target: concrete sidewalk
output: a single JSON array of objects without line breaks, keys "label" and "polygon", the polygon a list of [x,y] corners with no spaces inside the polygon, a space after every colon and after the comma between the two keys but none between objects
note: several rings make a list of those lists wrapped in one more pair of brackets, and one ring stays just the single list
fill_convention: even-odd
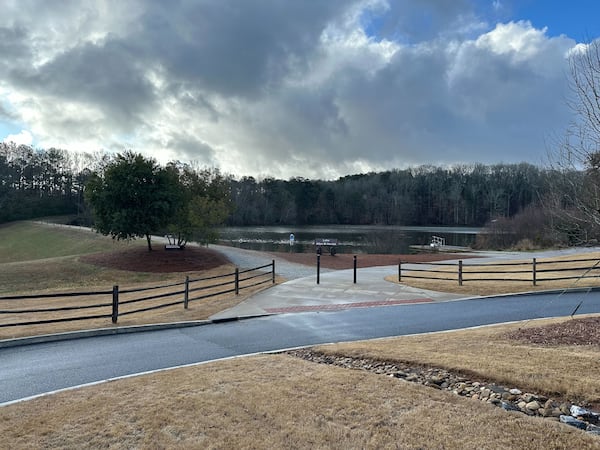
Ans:
[{"label": "concrete sidewalk", "polygon": [[[338,310],[347,308],[447,301],[468,297],[463,294],[453,294],[419,289],[386,281],[384,277],[397,276],[398,266],[389,266],[362,268],[357,270],[357,283],[353,284],[353,270],[344,270],[321,273],[320,284],[316,284],[316,269],[303,266],[304,274],[308,270],[314,271],[314,275],[295,279],[273,287],[254,295],[239,305],[210,317],[211,320],[223,320],[256,315],[316,311]],[[534,252],[474,252],[469,255],[477,257],[469,260],[470,263],[491,262],[495,260],[522,260],[534,258],[565,256],[596,251],[600,251],[599,247],[593,248],[574,248],[558,250],[549,250]],[[457,254],[457,260],[444,262],[455,262],[461,257]],[[410,269],[410,263],[405,268]],[[293,262],[288,265],[294,266]]]},{"label": "concrete sidewalk", "polygon": [[381,267],[362,268],[357,270],[357,284],[353,283],[353,270],[343,270],[321,273],[320,284],[316,284],[316,275],[292,280],[270,288],[255,295],[234,307],[211,316],[209,320],[223,320],[255,315],[315,311],[324,311],[350,308],[444,301],[464,298],[464,295],[443,293],[414,288],[386,281],[384,277],[397,275],[398,266],[385,266]]}]

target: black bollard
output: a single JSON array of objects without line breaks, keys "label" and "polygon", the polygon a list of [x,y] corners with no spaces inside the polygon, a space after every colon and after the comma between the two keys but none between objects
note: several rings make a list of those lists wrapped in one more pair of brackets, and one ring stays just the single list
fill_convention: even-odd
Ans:
[{"label": "black bollard", "polygon": [[318,253],[317,258],[317,284],[321,283],[320,282],[320,256]]}]

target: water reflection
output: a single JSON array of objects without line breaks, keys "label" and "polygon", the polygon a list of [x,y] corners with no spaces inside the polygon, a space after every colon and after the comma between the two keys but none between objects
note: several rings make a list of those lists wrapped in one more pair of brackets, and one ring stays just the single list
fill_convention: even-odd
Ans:
[{"label": "water reflection", "polygon": [[[247,249],[266,251],[278,251],[304,253],[315,251],[314,240],[320,238],[338,240],[337,253],[366,253],[389,254],[410,253],[410,245],[428,245],[433,235],[443,237],[447,245],[467,247],[473,243],[480,228],[452,227],[396,227],[374,226],[312,226],[310,227],[229,227],[220,230],[220,244]],[[293,245],[290,245],[290,234],[294,234]]]}]

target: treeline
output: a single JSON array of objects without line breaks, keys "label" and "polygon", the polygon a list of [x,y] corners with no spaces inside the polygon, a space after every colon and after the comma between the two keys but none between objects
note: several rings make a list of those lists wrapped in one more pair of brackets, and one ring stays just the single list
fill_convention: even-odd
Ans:
[{"label": "treeline", "polygon": [[471,165],[463,165],[447,168],[424,166],[402,170],[347,176],[334,181],[318,181],[296,178],[287,181],[270,178],[258,181],[251,177],[245,177],[239,180],[232,180],[232,196],[236,209],[229,219],[228,224],[237,226],[252,225],[376,224],[385,225],[411,225],[482,226],[492,219],[499,217],[512,217],[545,196],[548,187],[546,171],[530,164]]},{"label": "treeline", "polygon": [[10,221],[57,215],[77,215],[83,219],[86,209],[83,194],[85,185],[94,167],[107,157],[99,154],[74,153],[59,149],[37,150],[29,146],[10,143],[0,143],[0,223]]},{"label": "treeline", "polygon": [[[224,176],[235,209],[226,221],[228,225],[290,225],[347,224],[482,226],[492,219],[512,217],[547,196],[549,171],[529,164],[522,163],[489,165],[476,164],[455,166],[448,168],[428,166],[374,173],[346,176],[333,181],[312,180],[301,178],[282,180],[271,178],[257,180],[251,177],[235,178],[229,175]],[[111,159],[108,153],[76,153],[58,149],[38,150],[28,146],[2,143],[0,147],[0,222],[54,215],[76,215],[81,223],[89,223],[91,219],[84,195],[86,183],[94,173],[101,172]]]}]

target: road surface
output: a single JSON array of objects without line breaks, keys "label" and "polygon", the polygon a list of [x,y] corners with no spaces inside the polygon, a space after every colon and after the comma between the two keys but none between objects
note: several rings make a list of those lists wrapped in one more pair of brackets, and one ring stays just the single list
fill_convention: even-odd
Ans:
[{"label": "road surface", "polygon": [[546,294],[475,299],[381,307],[353,308],[340,311],[286,314],[186,328],[94,337],[0,349],[0,404],[78,385],[144,372],[240,355],[332,342],[360,340],[464,328],[482,325],[538,318],[570,315],[581,302],[578,314],[600,313],[600,292],[578,292],[566,294]]}]

